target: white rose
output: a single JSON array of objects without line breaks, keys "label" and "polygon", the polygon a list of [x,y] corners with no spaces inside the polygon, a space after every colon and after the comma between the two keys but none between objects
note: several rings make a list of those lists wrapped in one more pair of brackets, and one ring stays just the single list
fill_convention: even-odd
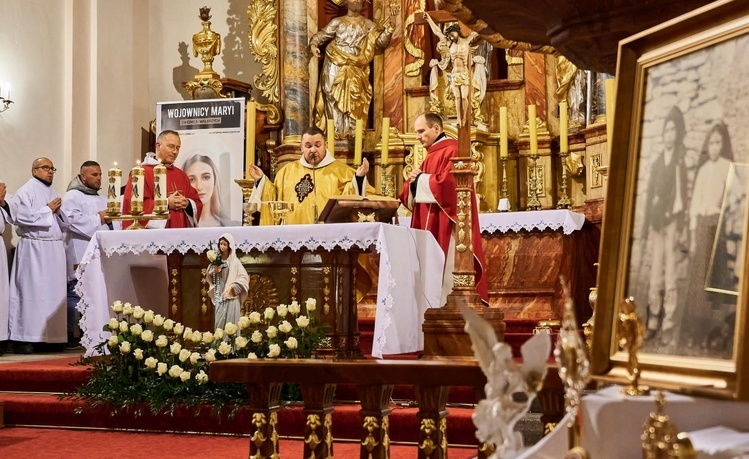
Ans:
[{"label": "white rose", "polygon": [[277,335],[278,329],[274,326],[272,325],[267,328],[266,333],[269,338],[275,338]]},{"label": "white rose", "polygon": [[112,308],[114,312],[118,313],[122,312],[122,302],[118,300],[112,304]]},{"label": "white rose", "polygon": [[229,355],[232,350],[232,346],[228,343],[227,342],[223,342],[219,345],[218,352],[223,355],[225,355],[223,356]]},{"label": "white rose", "polygon": [[238,325],[241,330],[243,330],[249,327],[251,323],[250,324],[250,319],[246,316],[241,316],[238,321]]},{"label": "white rose", "polygon": [[191,354],[190,350],[185,349],[181,349],[179,352],[178,357],[179,361],[184,363],[188,360]]},{"label": "white rose", "polygon": [[133,354],[137,361],[138,360],[142,360],[143,358],[143,350],[139,348],[133,351]]},{"label": "white rose", "polygon": [[149,310],[144,313],[143,319],[145,323],[152,323],[154,320],[155,316],[153,311]]},{"label": "white rose", "polygon": [[174,326],[174,332],[176,335],[180,335],[182,334],[184,329],[184,325],[180,323],[176,323]]},{"label": "white rose", "polygon": [[172,343],[170,347],[170,352],[174,355],[178,355],[180,352],[182,348],[181,344],[176,342],[174,343]]},{"label": "white rose", "polygon": [[113,331],[119,329],[119,323],[117,319],[115,318],[111,318],[109,321],[108,325],[108,329]]},{"label": "white rose", "polygon": [[251,352],[252,353],[249,353],[247,358],[251,360],[259,359],[255,353]]},{"label": "white rose", "polygon": [[251,336],[251,340],[252,342],[257,344],[263,341],[263,336],[261,332],[259,330],[255,330]]},{"label": "white rose", "polygon": [[153,357],[149,357],[145,360],[145,364],[148,369],[155,369],[158,362],[159,361],[155,358]]},{"label": "white rose", "polygon": [[160,376],[164,375],[167,371],[167,364],[163,362],[159,362],[157,365],[157,372],[159,376]]},{"label": "white rose", "polygon": [[163,328],[168,331],[172,330],[174,326],[174,321],[171,319],[166,319],[163,324]]},{"label": "white rose", "polygon": [[188,371],[183,371],[179,376],[181,381],[184,382],[191,379],[191,373]]},{"label": "white rose", "polygon": [[133,308],[131,304],[129,303],[125,303],[123,306],[122,313],[127,316],[132,314],[133,312]]},{"label": "white rose", "polygon": [[202,338],[202,334],[200,331],[194,330],[190,338],[190,341],[194,342],[192,343],[197,343],[201,342]]},{"label": "white rose", "polygon": [[111,335],[113,336],[110,336],[107,342],[108,346],[112,348],[118,346],[118,337],[115,335]]},{"label": "white rose", "polygon": [[158,314],[154,316],[153,321],[154,326],[159,327],[163,326],[164,324],[164,317],[159,314]]},{"label": "white rose", "polygon": [[214,262],[217,258],[217,252],[214,250],[208,250],[206,253],[207,259],[208,257],[209,262]]},{"label": "white rose", "polygon": [[201,356],[199,353],[195,352],[194,352],[190,354],[190,362],[192,365],[196,365],[198,362]]},{"label": "white rose", "polygon": [[313,311],[316,309],[316,299],[312,298],[308,298],[306,301],[305,305],[308,312]]},{"label": "white rose", "polygon": [[283,304],[281,304],[277,306],[276,310],[279,317],[285,317],[287,314],[289,310],[287,306]]},{"label": "white rose", "polygon": [[124,333],[129,331],[129,326],[128,322],[123,320],[119,324],[119,328],[120,332]]},{"label": "white rose", "polygon": [[168,340],[166,336],[164,335],[159,335],[155,343],[157,347],[162,348],[167,346],[168,344]]},{"label": "white rose", "polygon": [[210,332],[206,332],[202,334],[202,341],[204,344],[208,344],[212,343],[214,339],[214,335]]},{"label": "white rose", "polygon": [[285,343],[288,349],[296,349],[298,346],[298,342],[296,338],[294,337],[290,337],[283,343]]},{"label": "white rose", "polygon": [[277,344],[271,344],[269,347],[268,357],[270,358],[274,358],[279,356],[280,354],[280,346]]},{"label": "white rose", "polygon": [[291,324],[287,321],[284,320],[284,321],[279,324],[278,328],[281,332],[286,333],[287,333],[291,332],[292,328]]},{"label": "white rose", "polygon": [[137,336],[141,335],[143,330],[141,325],[139,324],[134,324],[130,326],[130,331],[133,335]]},{"label": "white rose", "polygon": [[205,359],[208,362],[212,362],[216,360],[215,353],[216,355],[216,350],[214,349],[210,349],[206,352]]},{"label": "white rose", "polygon": [[256,311],[250,312],[249,319],[252,324],[255,324],[260,323],[262,316]]},{"label": "white rose", "polygon": [[136,305],[133,309],[133,317],[136,319],[141,319],[144,317],[145,311],[142,307]]},{"label": "white rose", "polygon": [[184,340],[188,340],[190,339],[192,335],[192,331],[191,327],[185,327],[182,336]]},{"label": "white rose", "polygon": [[125,354],[129,353],[131,349],[131,345],[130,342],[126,341],[125,341],[121,343],[119,348],[121,353],[124,354]]},{"label": "white rose", "polygon": [[223,338],[224,337],[224,333],[223,329],[219,328],[217,328],[214,333],[214,340],[219,340]]},{"label": "white rose", "polygon": [[230,322],[225,325],[224,330],[225,333],[230,336],[235,334],[238,330],[238,326]]},{"label": "white rose", "polygon": [[310,319],[303,315],[296,318],[296,322],[297,324],[300,328],[304,328],[308,326],[310,321],[308,320]]},{"label": "white rose", "polygon": [[153,340],[154,335],[152,331],[150,330],[144,330],[141,335],[141,339],[145,342],[152,342]]},{"label": "white rose", "polygon": [[208,375],[202,370],[197,374],[195,376],[196,381],[200,384],[205,384],[208,380]]},{"label": "white rose", "polygon": [[289,305],[289,312],[294,315],[298,315],[300,312],[300,307],[299,303],[295,300]]},{"label": "white rose", "polygon": [[169,368],[169,376],[174,377],[172,378],[177,378],[182,374],[183,370],[180,366],[176,364]]},{"label": "white rose", "polygon": [[275,310],[273,308],[267,307],[264,312],[264,316],[266,320],[272,320],[275,314]]},{"label": "white rose", "polygon": [[242,349],[246,347],[248,343],[247,339],[241,336],[240,336],[235,339],[235,347],[238,349]]}]

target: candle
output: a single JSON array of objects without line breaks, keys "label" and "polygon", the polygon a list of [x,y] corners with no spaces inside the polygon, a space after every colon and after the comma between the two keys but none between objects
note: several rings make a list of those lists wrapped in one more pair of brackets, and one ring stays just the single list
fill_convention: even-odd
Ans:
[{"label": "candle", "polygon": [[327,148],[331,153],[335,153],[335,127],[333,119],[327,119]]},{"label": "candle", "polygon": [[500,157],[504,158],[508,158],[508,128],[507,111],[507,107],[500,107],[500,127],[499,125],[500,133]]},{"label": "candle", "polygon": [[530,138],[530,154],[537,154],[538,150],[537,134],[536,119],[536,105],[528,105],[528,118]]},{"label": "candle", "polygon": [[605,96],[606,110],[607,132],[607,139],[609,154],[611,154],[613,146],[613,135],[614,109],[616,85],[616,78],[610,78],[605,80]]},{"label": "candle", "polygon": [[559,102],[560,116],[560,152],[565,153],[569,153],[568,134],[568,109],[567,100]]},{"label": "candle", "polygon": [[356,122],[355,139],[355,147],[354,164],[358,166],[362,163],[362,153],[363,131],[363,120],[357,118]]},{"label": "candle", "polygon": [[382,146],[381,160],[381,164],[384,168],[388,163],[389,155],[389,141],[390,121],[390,117],[384,117],[382,124],[382,138],[381,142]]},{"label": "candle", "polygon": [[168,204],[167,195],[168,191],[167,182],[167,169],[163,164],[159,163],[153,168],[154,178],[154,213],[161,214],[168,212]]},{"label": "candle", "polygon": [[138,161],[135,167],[132,168],[131,173],[131,196],[130,213],[133,215],[140,215],[143,211],[143,196],[144,174],[144,170],[140,165],[140,161]]},{"label": "candle", "polygon": [[116,215],[120,213],[120,200],[119,200],[122,176],[122,170],[117,167],[117,163],[115,162],[113,167],[108,170],[107,202],[107,212],[111,215]]},{"label": "candle", "polygon": [[252,101],[247,101],[246,140],[246,163],[245,167],[248,168],[252,165],[255,165],[255,136],[256,114],[256,102]]}]

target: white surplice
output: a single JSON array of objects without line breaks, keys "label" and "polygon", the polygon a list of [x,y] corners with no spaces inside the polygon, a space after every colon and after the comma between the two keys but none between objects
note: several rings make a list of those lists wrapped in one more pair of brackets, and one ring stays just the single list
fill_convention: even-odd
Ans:
[{"label": "white surplice", "polygon": [[[8,262],[7,252],[3,236],[6,228],[6,222],[9,222],[9,216],[3,208],[0,208],[0,341],[8,340],[9,336],[9,304],[10,300]],[[10,231],[10,224],[7,227]]]},{"label": "white surplice", "polygon": [[51,187],[46,185],[36,178],[32,178],[22,186],[11,200],[11,218],[17,226],[17,233],[20,237],[17,247],[11,275],[10,289],[11,295],[9,317],[10,339],[15,341],[32,342],[63,343],[67,341],[67,322],[66,305],[67,291],[65,250],[63,240],[63,231],[67,226],[66,220],[62,212],[58,216],[46,205],[60,195]]},{"label": "white surplice", "polygon": [[107,198],[99,195],[89,195],[77,190],[70,190],[65,193],[62,204],[62,210],[69,226],[64,238],[67,263],[67,281],[75,279],[75,268],[80,262],[91,238],[96,231],[110,229],[107,225],[101,223],[99,212],[107,209]]}]

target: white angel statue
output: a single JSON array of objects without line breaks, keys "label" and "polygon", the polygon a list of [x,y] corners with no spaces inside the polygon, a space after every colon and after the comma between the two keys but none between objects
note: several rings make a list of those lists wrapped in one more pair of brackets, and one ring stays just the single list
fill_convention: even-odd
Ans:
[{"label": "white angel statue", "polygon": [[466,323],[465,330],[471,338],[474,354],[487,378],[485,389],[486,398],[478,403],[472,418],[477,429],[476,436],[482,442],[494,445],[496,449],[489,459],[511,458],[517,456],[523,449],[522,435],[514,430],[515,425],[528,411],[538,391],[542,388],[547,368],[546,363],[552,346],[549,333],[541,333],[528,340],[521,348],[523,363],[519,364],[513,361],[511,347],[503,342],[498,342],[494,331],[490,324],[469,308],[462,305],[461,310]]}]

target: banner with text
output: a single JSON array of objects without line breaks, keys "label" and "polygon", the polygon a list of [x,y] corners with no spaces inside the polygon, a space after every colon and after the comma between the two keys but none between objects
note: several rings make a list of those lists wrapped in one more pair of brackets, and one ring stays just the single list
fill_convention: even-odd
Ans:
[{"label": "banner with text", "polygon": [[198,226],[235,226],[241,224],[243,199],[240,187],[234,183],[234,179],[244,177],[244,157],[245,141],[244,136],[245,98],[232,99],[221,99],[163,102],[157,103],[157,133],[167,130],[174,130],[180,134],[181,148],[175,164],[187,174],[193,186],[199,193],[204,206]]}]

